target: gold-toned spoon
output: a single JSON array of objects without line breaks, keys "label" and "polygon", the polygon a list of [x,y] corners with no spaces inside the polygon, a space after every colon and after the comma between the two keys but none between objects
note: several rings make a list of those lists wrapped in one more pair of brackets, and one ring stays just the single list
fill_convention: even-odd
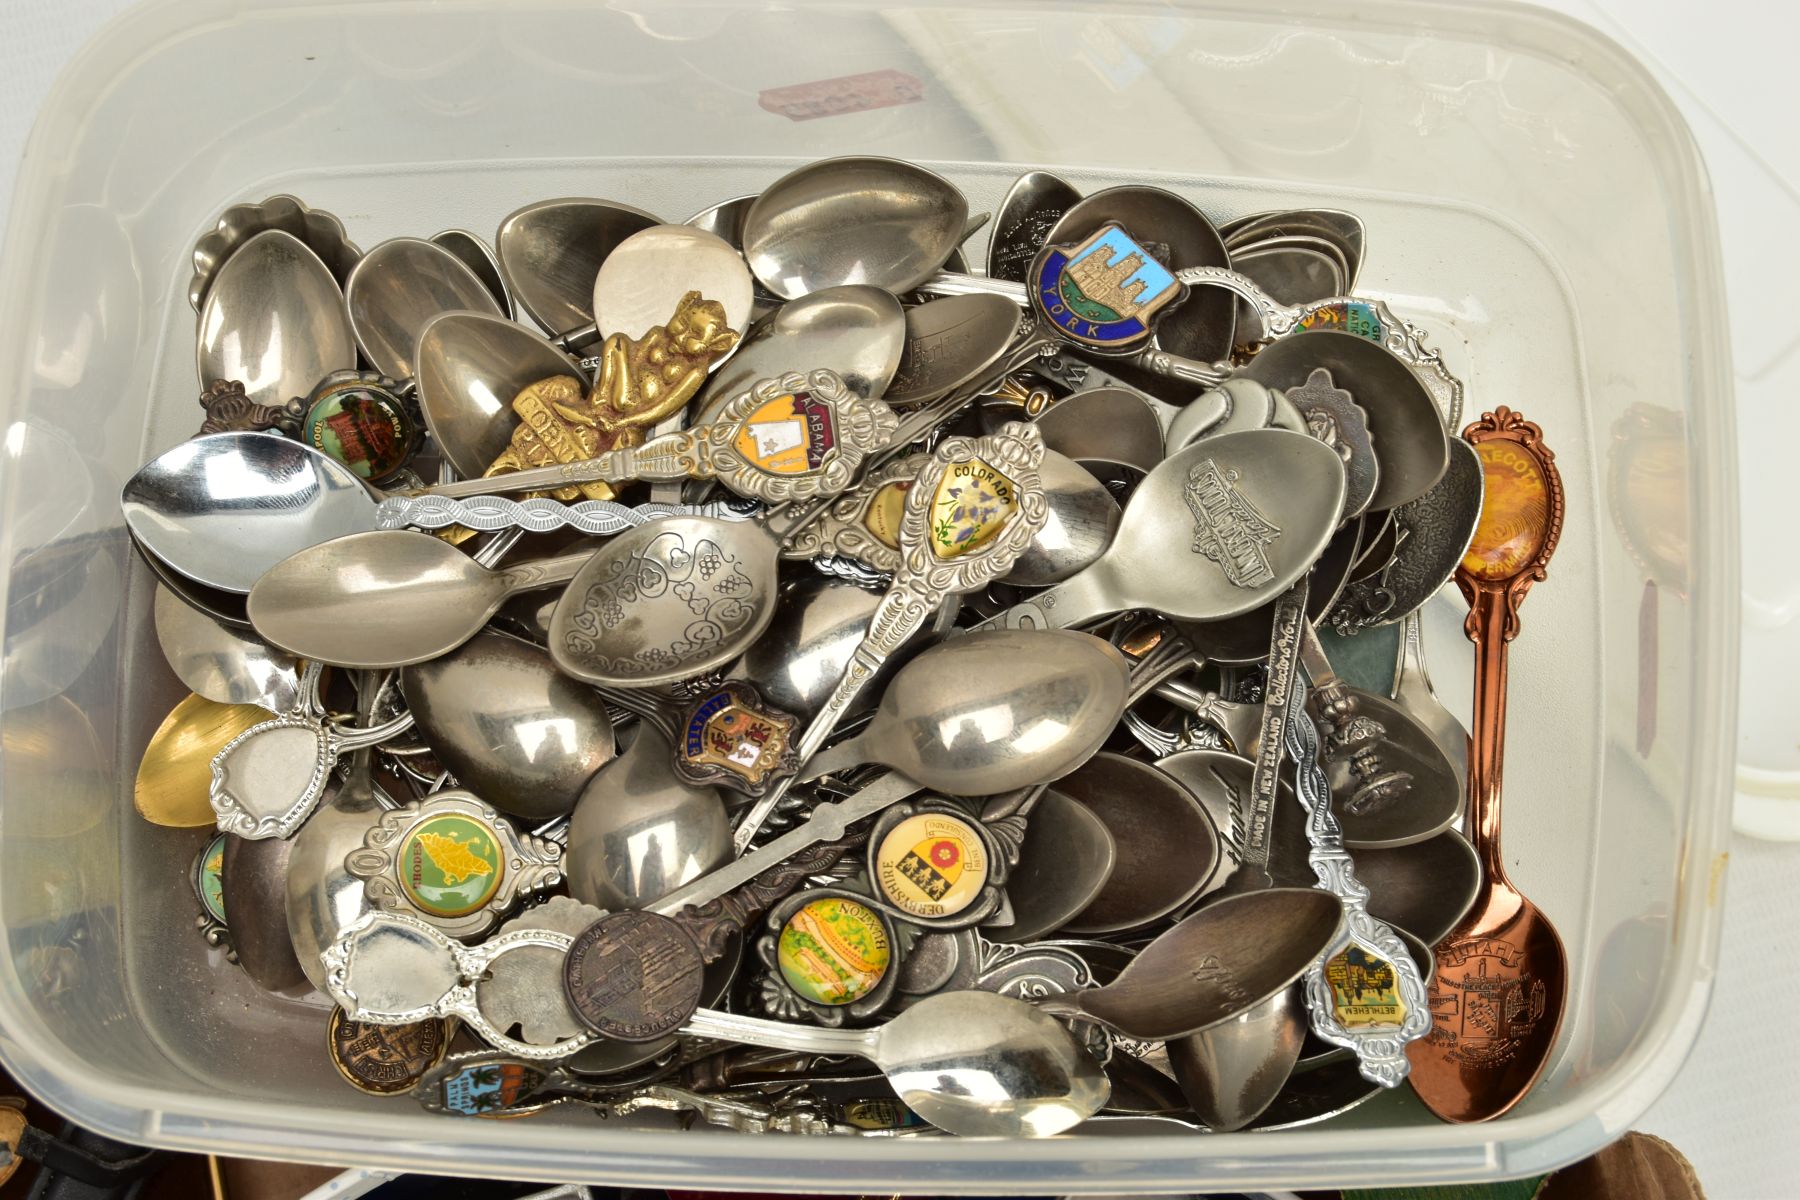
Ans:
[{"label": "gold-toned spoon", "polygon": [[1485,872],[1482,888],[1470,913],[1436,946],[1437,968],[1429,993],[1435,1026],[1429,1036],[1407,1046],[1413,1088],[1439,1118],[1458,1123],[1486,1120],[1508,1111],[1532,1088],[1550,1058],[1566,1005],[1568,969],[1564,946],[1552,923],[1507,879],[1500,839],[1501,793],[1509,642],[1519,633],[1518,605],[1534,582],[1543,579],[1564,518],[1564,493],[1552,452],[1542,444],[1542,429],[1502,406],[1463,431],[1482,460],[1485,494],[1481,521],[1455,578],[1472,608],[1464,629],[1476,647],[1467,831]]},{"label": "gold-toned spoon", "polygon": [[134,803],[139,813],[152,824],[180,828],[211,826],[216,820],[209,799],[212,759],[229,743],[254,726],[270,719],[271,713],[257,705],[223,705],[191,693],[174,707],[149,741],[139,765],[134,788]]}]

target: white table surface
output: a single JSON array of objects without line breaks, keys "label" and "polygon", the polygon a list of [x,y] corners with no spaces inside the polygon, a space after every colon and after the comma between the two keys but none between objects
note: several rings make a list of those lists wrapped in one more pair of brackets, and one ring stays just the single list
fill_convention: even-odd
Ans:
[{"label": "white table surface", "polygon": [[[1736,0],[1715,0],[1701,11],[1675,0],[1555,0],[1552,4],[1604,30],[1647,60],[1687,115],[1706,154],[1717,196],[1730,292],[1745,501],[1746,712],[1775,711],[1786,719],[1770,728],[1747,721],[1739,755],[1759,767],[1800,761],[1794,703],[1785,696],[1786,664],[1800,659],[1800,577],[1792,555],[1756,552],[1792,542],[1781,527],[1798,500],[1789,459],[1800,434],[1800,327],[1786,317],[1779,290],[1800,276],[1800,150],[1793,132],[1793,49],[1800,44],[1800,8]],[[1713,1200],[1754,1200],[1800,1196],[1800,1092],[1791,1085],[1790,1067],[1800,1061],[1800,1024],[1789,1001],[1800,992],[1800,846],[1739,837],[1732,844],[1722,955],[1713,1006],[1693,1054],[1671,1088],[1639,1124],[1686,1152]],[[0,0],[0,226],[4,225],[27,131],[55,75],[100,23],[129,6],[129,0]]]}]

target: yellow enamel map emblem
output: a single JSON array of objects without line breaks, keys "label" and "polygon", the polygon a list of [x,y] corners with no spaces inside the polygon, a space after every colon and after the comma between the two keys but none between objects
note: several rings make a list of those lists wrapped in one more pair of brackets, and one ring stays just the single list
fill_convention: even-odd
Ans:
[{"label": "yellow enamel map emblem", "polygon": [[930,509],[930,546],[938,559],[953,559],[980,548],[1001,531],[1020,506],[1015,482],[979,457],[950,464],[939,484]]}]

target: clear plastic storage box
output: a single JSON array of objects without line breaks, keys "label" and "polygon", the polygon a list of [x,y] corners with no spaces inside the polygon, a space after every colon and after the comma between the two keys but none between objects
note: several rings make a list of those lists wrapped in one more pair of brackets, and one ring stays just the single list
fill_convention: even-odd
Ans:
[{"label": "clear plastic storage box", "polygon": [[[1588,1153],[1626,1129],[1668,1082],[1698,1032],[1714,969],[1728,818],[1738,619],[1732,405],[1712,204],[1695,147],[1671,104],[1636,62],[1590,30],[1538,10],[1503,5],[880,0],[614,0],[163,0],[114,22],[70,65],[37,121],[12,211],[0,284],[0,560],[6,570],[0,819],[0,1055],[28,1088],[79,1122],[128,1141],[200,1151],[502,1176],[765,1190],[1059,1194],[1497,1178],[1545,1169]],[[1345,206],[1365,218],[1370,248],[1360,287],[1416,322],[1467,386],[1468,417],[1505,403],[1544,425],[1568,487],[1568,522],[1547,580],[1531,592],[1513,654],[1505,830],[1514,880],[1556,921],[1569,949],[1573,995],[1552,1069],[1516,1112],[1482,1127],[1439,1125],[1402,1089],[1326,1124],[1265,1134],[1059,1138],[1043,1142],[797,1139],[601,1122],[579,1108],[509,1123],[436,1117],[344,1087],[325,1055],[323,1004],[267,997],[203,945],[183,875],[205,832],[152,828],[133,814],[130,786],[145,741],[180,694],[150,634],[151,577],[129,550],[115,498],[137,464],[197,429],[189,248],[226,205],[288,191],[340,215],[359,244],[460,225],[487,234],[519,203],[560,194],[620,198],[673,219],[762,186],[805,159],[875,153],[926,162],[991,210],[1020,169],[1047,166],[1084,188],[1142,179],[1185,193],[1217,220],[1278,206]],[[1440,693],[1467,713],[1470,655],[1449,596],[1427,618]]]}]

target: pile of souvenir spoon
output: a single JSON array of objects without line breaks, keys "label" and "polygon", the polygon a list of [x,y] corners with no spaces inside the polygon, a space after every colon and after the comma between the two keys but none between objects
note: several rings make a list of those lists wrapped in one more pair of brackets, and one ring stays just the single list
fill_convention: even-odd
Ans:
[{"label": "pile of souvenir spoon", "polygon": [[[510,214],[489,244],[460,229],[357,249],[337,219],[286,196],[229,210],[194,250],[202,431],[154,457],[123,489],[125,523],[159,581],[154,626],[174,672],[189,689],[145,750],[135,800],[151,822],[216,829],[191,872],[206,940],[265,990],[334,1001],[323,1046],[350,1085],[453,1113],[509,1116],[568,1105],[792,1132],[1050,1135],[1097,1121],[1227,1131],[1320,1121],[1408,1080],[1445,1119],[1478,1121],[1516,1103],[1544,1066],[1564,1004],[1562,951],[1549,924],[1496,870],[1505,659],[1519,600],[1555,547],[1562,491],[1537,429],[1503,408],[1462,431],[1461,387],[1400,315],[1355,293],[1364,229],[1342,211],[1267,212],[1218,225],[1177,194],[1141,185],[1082,194],[1043,171],[1020,177],[987,230],[986,273],[968,272],[962,245],[987,222],[945,178],[897,160],[835,158],[674,224],[614,200],[543,200]],[[1474,745],[1429,688],[1414,612],[1455,575],[1474,609],[1478,691]]]}]

